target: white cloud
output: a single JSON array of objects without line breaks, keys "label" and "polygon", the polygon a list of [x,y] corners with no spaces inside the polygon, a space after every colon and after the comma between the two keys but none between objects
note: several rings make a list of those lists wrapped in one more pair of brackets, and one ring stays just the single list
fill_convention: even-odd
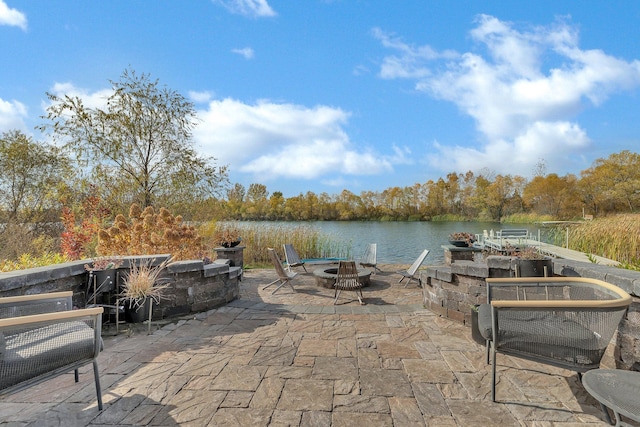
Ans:
[{"label": "white cloud", "polygon": [[483,167],[490,167],[500,173],[506,172],[523,174],[523,170],[530,170],[543,157],[551,167],[554,161],[565,162],[578,156],[590,141],[585,131],[572,119],[590,103],[597,106],[615,92],[640,87],[640,61],[634,60],[629,62],[610,56],[599,50],[583,50],[578,47],[578,32],[562,20],[548,27],[535,27],[520,32],[513,24],[482,14],[477,20],[477,26],[470,33],[473,40],[486,48],[486,56],[472,51],[457,55],[448,52],[441,54],[433,53],[428,47],[414,48],[394,38],[376,33],[383,45],[395,50],[396,54],[384,58],[380,70],[381,78],[408,78],[416,81],[416,89],[437,98],[451,102],[474,119],[481,136],[481,146],[472,148],[458,146],[450,147],[436,144],[439,154],[432,159],[433,165],[443,165],[442,159],[448,160],[444,167],[451,171],[451,164],[458,165],[456,170],[476,170]]},{"label": "white cloud", "polygon": [[212,99],[213,95],[214,94],[208,91],[190,91],[189,90],[188,95],[191,100],[196,103],[207,103]]},{"label": "white cloud", "polygon": [[201,150],[217,158],[219,164],[230,164],[232,170],[251,174],[262,182],[281,177],[297,179],[317,179],[321,177],[336,179],[341,175],[373,175],[391,171],[394,164],[406,162],[405,151],[396,148],[393,156],[382,156],[367,148],[354,147],[343,128],[350,114],[339,109],[323,106],[309,108],[298,105],[260,101],[253,105],[230,99],[210,102],[207,110],[199,111],[198,115],[202,122],[194,131],[194,136]]},{"label": "white cloud", "polygon": [[255,18],[260,17],[269,17],[276,16],[276,12],[270,7],[266,0],[212,0],[214,4],[220,5],[224,7],[232,13]]},{"label": "white cloud", "polygon": [[0,0],[0,25],[16,26],[19,27],[23,30],[27,31],[27,19],[25,15],[21,12],[15,9],[9,8],[6,3],[2,0]]},{"label": "white cloud", "polygon": [[252,59],[254,56],[254,50],[248,47],[244,47],[246,48],[238,49],[233,49],[232,52],[238,54],[242,56],[246,59]]},{"label": "white cloud", "polygon": [[26,126],[24,120],[27,116],[27,109],[25,105],[17,101],[5,101],[0,98],[0,133],[18,129],[16,130],[26,131]]},{"label": "white cloud", "polygon": [[[51,91],[51,93],[59,97],[69,96],[70,97],[78,97],[82,100],[84,107],[105,109],[108,97],[112,95],[113,91],[111,88],[98,90],[94,92],[90,92],[85,89],[76,87],[71,83],[67,82],[65,83],[55,83]],[[43,105],[43,110],[47,108],[49,104]]]},{"label": "white cloud", "polygon": [[581,159],[580,152],[589,145],[590,141],[585,131],[576,124],[564,121],[554,122],[545,121],[533,123],[512,140],[498,139],[492,140],[480,148],[457,146],[444,146],[438,143],[434,143],[437,152],[430,157],[429,162],[432,166],[449,171],[476,171],[484,167],[500,173],[525,176],[531,173],[535,165],[540,159],[544,159],[549,168],[559,170],[565,169],[572,162],[578,164]]}]

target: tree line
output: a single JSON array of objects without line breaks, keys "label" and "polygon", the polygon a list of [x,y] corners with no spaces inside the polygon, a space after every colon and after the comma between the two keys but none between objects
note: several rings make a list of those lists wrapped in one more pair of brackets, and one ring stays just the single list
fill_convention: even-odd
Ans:
[{"label": "tree line", "polygon": [[446,177],[404,187],[394,187],[379,191],[366,191],[356,194],[346,189],[337,194],[307,192],[287,199],[278,190],[270,194],[264,184],[255,183],[246,188],[238,183],[228,190],[226,199],[209,201],[208,210],[220,218],[240,220],[425,220],[450,219],[500,221],[506,217],[527,215],[558,220],[576,219],[586,215],[601,216],[617,213],[636,213],[640,205],[640,155],[626,150],[595,161],[591,167],[580,172],[580,176],[569,174],[562,176],[554,173],[544,174],[544,164],[539,165],[537,174],[530,180],[521,176],[503,175],[484,170],[479,172],[449,173]]},{"label": "tree line", "polygon": [[189,221],[228,220],[410,220],[467,219],[497,221],[512,215],[528,214],[556,219],[572,219],[587,214],[601,216],[613,213],[637,212],[640,201],[640,155],[625,150],[598,160],[578,176],[546,174],[542,164],[533,178],[496,174],[490,171],[451,173],[442,178],[412,185],[356,194],[346,189],[337,194],[309,192],[286,198],[277,190],[270,193],[264,184],[254,183],[245,188],[242,184],[229,184],[227,166],[216,165],[216,159],[197,154],[191,132],[197,124],[194,105],[180,94],[162,85],[148,75],[126,69],[118,80],[111,82],[111,92],[100,106],[86,105],[84,100],[76,96],[47,94],[50,103],[39,129],[49,138],[39,142],[17,129],[0,134],[0,259],[13,259],[25,253],[59,252],[63,227],[90,227],[86,232],[76,230],[77,235],[87,234],[118,214],[128,212],[130,205],[165,207]]}]

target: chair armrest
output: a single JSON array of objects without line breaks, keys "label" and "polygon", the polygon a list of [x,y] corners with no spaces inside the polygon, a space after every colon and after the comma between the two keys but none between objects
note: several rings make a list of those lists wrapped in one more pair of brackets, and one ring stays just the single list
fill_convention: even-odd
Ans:
[{"label": "chair armrest", "polygon": [[73,306],[72,299],[73,293],[70,291],[59,292],[19,296],[5,297],[0,298],[0,318],[9,318],[21,316],[72,310]]},{"label": "chair armrest", "polygon": [[4,297],[0,298],[0,304],[14,304],[18,303],[35,301],[53,299],[59,299],[72,298],[73,292],[71,291],[64,291],[58,292],[39,294],[27,295],[20,296]]},{"label": "chair armrest", "polygon": [[95,308],[82,309],[58,312],[23,316],[3,319],[0,319],[0,329],[8,328],[18,326],[27,326],[36,325],[40,323],[54,323],[57,321],[76,320],[83,317],[88,317],[101,315],[104,312],[103,307],[93,307]]},{"label": "chair armrest", "polygon": [[[492,306],[502,308],[587,308],[607,308],[628,307],[631,302],[631,296],[620,288],[609,283],[596,279],[573,277],[559,277],[541,278],[530,277],[526,278],[486,278],[487,288],[487,300]],[[585,293],[579,294],[582,298],[573,299],[562,291],[562,288],[585,291],[589,291],[589,295],[585,299]],[[527,298],[526,290],[538,292],[538,298]],[[496,294],[499,289],[502,293],[499,298]]]},{"label": "chair armrest", "polygon": [[631,301],[630,296],[629,299],[603,300],[533,300],[527,301],[505,300],[494,300],[490,302],[491,306],[497,308],[544,309],[542,308],[557,309],[578,309],[576,308],[593,309],[627,307]]}]

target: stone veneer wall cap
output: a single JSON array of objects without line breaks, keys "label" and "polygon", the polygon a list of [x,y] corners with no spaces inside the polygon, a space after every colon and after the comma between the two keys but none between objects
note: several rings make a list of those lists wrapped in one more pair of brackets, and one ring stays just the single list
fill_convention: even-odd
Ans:
[{"label": "stone veneer wall cap", "polygon": [[424,274],[428,277],[436,278],[437,276],[437,270],[442,267],[432,266],[431,267],[427,267],[425,271],[424,269]]},{"label": "stone veneer wall cap", "polygon": [[182,261],[178,261],[170,263],[167,267],[167,271],[170,273],[182,273],[186,272],[199,271],[203,270],[204,265],[203,261],[199,260],[184,260]]},{"label": "stone veneer wall cap", "polygon": [[486,260],[488,268],[494,268],[506,270],[511,270],[511,257],[505,256],[489,255],[491,256],[487,256]]},{"label": "stone veneer wall cap", "polygon": [[450,283],[452,282],[453,278],[452,272],[450,267],[443,267],[438,269],[436,277],[439,280]]},{"label": "stone veneer wall cap", "polygon": [[242,276],[242,268],[238,267],[230,267],[229,270],[229,278],[234,278],[238,277],[241,278]]},{"label": "stone veneer wall cap", "polygon": [[222,274],[225,274],[229,272],[230,267],[225,264],[220,264],[213,263],[204,265],[203,269],[203,273],[204,277],[210,277]]},{"label": "stone veneer wall cap", "polygon": [[87,260],[79,260],[55,265],[39,267],[2,273],[0,273],[0,289],[4,290],[8,290],[37,284],[52,280],[68,277],[86,274],[84,266]]}]

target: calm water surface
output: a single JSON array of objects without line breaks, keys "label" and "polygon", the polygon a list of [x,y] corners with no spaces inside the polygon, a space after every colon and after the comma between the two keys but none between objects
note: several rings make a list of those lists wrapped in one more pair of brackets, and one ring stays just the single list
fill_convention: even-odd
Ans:
[{"label": "calm water surface", "polygon": [[283,222],[263,223],[280,227],[308,226],[330,237],[332,241],[337,242],[340,248],[346,248],[351,258],[356,259],[361,256],[369,243],[377,243],[377,259],[379,264],[411,264],[418,256],[423,249],[429,249],[430,253],[425,261],[425,265],[436,265],[444,262],[443,244],[448,244],[448,237],[451,233],[464,231],[476,234],[482,234],[484,230],[492,230],[496,231],[502,228],[525,228],[534,233],[538,234],[538,227],[531,224],[502,224],[494,222],[354,222],[332,221],[317,221],[313,222]]}]

